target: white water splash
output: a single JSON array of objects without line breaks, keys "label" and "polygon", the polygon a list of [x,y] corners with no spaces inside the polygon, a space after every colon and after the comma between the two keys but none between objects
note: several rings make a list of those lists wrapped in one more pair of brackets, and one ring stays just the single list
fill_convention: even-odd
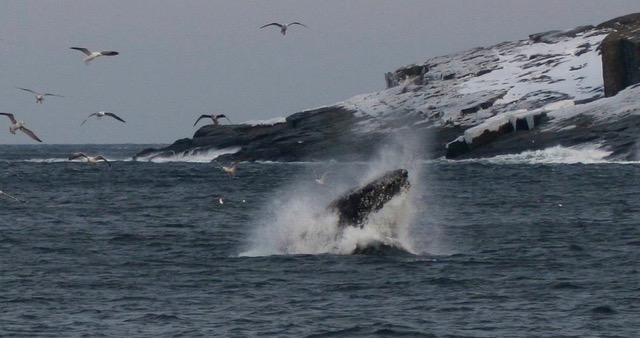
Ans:
[{"label": "white water splash", "polygon": [[358,246],[365,247],[372,243],[381,243],[401,247],[411,252],[411,242],[407,236],[412,214],[408,210],[408,194],[397,196],[389,202],[380,211],[372,213],[362,228],[348,227],[338,228],[338,217],[336,213],[325,210],[326,202],[312,195],[300,194],[296,196],[288,196],[286,200],[272,201],[273,212],[262,213],[266,216],[255,230],[250,240],[249,249],[241,253],[240,256],[258,256],[304,254],[351,254]]},{"label": "white water splash", "polygon": [[21,162],[41,163],[53,163],[68,162],[68,159],[66,158],[47,158],[43,159],[33,158],[32,159],[18,160],[16,161]]},{"label": "white water splash", "polygon": [[[12,162],[20,162],[41,163],[61,163],[65,162],[72,163],[86,163],[86,160],[82,159],[70,160],[66,158],[34,158],[22,160],[15,160]],[[130,157],[111,157],[105,156],[109,162],[130,162],[134,160]]]},{"label": "white water splash", "polygon": [[217,149],[208,149],[204,150],[196,148],[189,151],[166,156],[163,152],[154,153],[144,156],[139,157],[135,160],[141,161],[145,161],[157,163],[178,162],[201,163],[208,163],[222,155],[235,153],[240,150],[240,147],[229,147],[231,148]]},{"label": "white water splash", "polygon": [[[419,179],[421,170],[413,159],[413,155],[418,148],[410,146],[420,143],[403,140],[400,148],[396,145],[383,149],[376,160],[364,166],[360,164],[356,165],[334,164],[336,175],[332,175],[331,187],[319,186],[309,177],[299,178],[281,191],[274,193],[274,198],[264,206],[253,232],[248,239],[248,247],[239,256],[256,256],[306,254],[350,254],[358,247],[365,247],[370,244],[379,243],[400,247],[409,252],[415,252],[410,230],[416,217],[413,189],[419,189],[420,185]],[[327,211],[326,207],[333,200],[355,186],[360,186],[388,171],[399,168],[408,168],[411,187],[409,191],[396,196],[377,212],[371,213],[362,228],[352,227],[338,227],[338,215],[334,212]],[[345,173],[357,173],[359,178],[356,183],[339,175]]]},{"label": "white water splash", "polygon": [[486,160],[492,163],[501,164],[580,164],[611,163],[604,159],[611,154],[611,152],[600,148],[598,145],[582,145],[575,147],[568,147],[556,146],[542,150],[528,151],[513,155],[502,155],[487,159]]}]

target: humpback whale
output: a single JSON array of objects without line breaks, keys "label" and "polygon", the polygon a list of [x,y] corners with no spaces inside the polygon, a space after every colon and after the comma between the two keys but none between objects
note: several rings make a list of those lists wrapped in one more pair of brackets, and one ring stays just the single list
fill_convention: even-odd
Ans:
[{"label": "humpback whale", "polygon": [[362,228],[370,213],[380,210],[387,202],[397,195],[409,189],[410,185],[408,178],[408,171],[404,169],[397,169],[388,172],[368,183],[362,186],[351,189],[329,204],[328,209],[337,213],[339,217],[338,226],[342,227],[347,226],[353,226]]},{"label": "humpback whale", "polygon": [[[364,185],[349,190],[329,204],[327,208],[328,211],[337,213],[339,218],[337,226],[342,229],[349,227],[363,228],[369,217],[373,213],[382,209],[386,203],[409,189],[410,185],[408,178],[408,171],[404,169],[398,169],[389,171]],[[412,253],[401,245],[393,231],[391,237],[388,241],[376,241],[364,244],[359,243],[351,253],[368,255],[375,254],[410,254]]]},{"label": "humpback whale", "polygon": [[[372,179],[348,188],[335,195],[333,189],[337,187],[339,182],[330,189],[320,191],[314,182],[306,183],[305,187],[312,189],[308,192],[299,188],[291,191],[293,195],[271,201],[269,209],[273,211],[274,217],[272,221],[261,216],[260,226],[256,228],[253,241],[253,248],[245,254],[250,255],[334,253],[338,254],[383,255],[415,255],[409,236],[409,225],[413,216],[408,172],[404,168],[383,173]],[[304,195],[311,193],[314,198],[300,197],[301,191]],[[332,199],[326,200],[328,194],[332,194]],[[292,197],[301,200],[291,202]],[[323,199],[326,203],[318,204]]]}]

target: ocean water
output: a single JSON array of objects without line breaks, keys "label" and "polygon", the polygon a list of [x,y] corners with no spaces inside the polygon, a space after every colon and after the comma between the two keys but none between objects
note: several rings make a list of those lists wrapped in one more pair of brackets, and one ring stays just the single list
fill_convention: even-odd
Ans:
[{"label": "ocean water", "polygon": [[[0,189],[25,203],[0,195],[0,336],[215,337],[392,337],[638,337],[640,327],[640,163],[613,163],[602,160],[603,154],[593,149],[557,149],[472,161],[422,161],[384,155],[365,163],[240,163],[235,179],[223,172],[214,160],[218,152],[191,154],[157,162],[132,161],[130,157],[146,145],[25,146],[4,145],[0,147]],[[325,205],[348,189],[397,166],[409,169],[411,189],[372,216],[363,229],[335,230],[335,216],[325,210]],[[356,245],[396,240],[405,251],[376,251],[368,255],[349,255]],[[70,154],[78,150],[107,157],[113,166],[65,161]],[[326,184],[318,186],[313,177],[328,171]]]}]

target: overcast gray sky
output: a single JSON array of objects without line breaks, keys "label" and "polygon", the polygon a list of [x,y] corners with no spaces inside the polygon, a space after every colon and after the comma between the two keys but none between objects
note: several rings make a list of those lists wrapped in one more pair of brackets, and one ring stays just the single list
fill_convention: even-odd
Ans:
[{"label": "overcast gray sky", "polygon": [[[82,0],[39,1],[31,0],[3,0],[0,5],[0,111],[14,113],[47,144],[92,143],[171,143],[177,139],[191,136],[204,122],[192,127],[200,113],[224,113],[235,123],[286,116],[302,110],[335,103],[356,95],[385,89],[384,73],[409,64],[423,62],[430,58],[480,46],[489,46],[500,42],[524,39],[531,33],[599,23],[618,16],[640,11],[639,0],[346,0],[260,0],[104,1]],[[9,120],[0,115],[0,144],[35,143],[24,134],[9,134]],[[82,52],[68,49],[74,45],[93,50],[117,50],[121,55],[100,58],[85,66]],[[112,111],[128,122],[124,124],[113,119],[90,120],[83,126],[79,126],[88,115],[101,110]],[[310,28],[294,26],[283,37],[275,27],[258,28],[273,21],[282,22],[300,21]],[[35,97],[15,87],[24,87],[65,96],[65,98],[47,97],[43,105],[35,103]]]}]

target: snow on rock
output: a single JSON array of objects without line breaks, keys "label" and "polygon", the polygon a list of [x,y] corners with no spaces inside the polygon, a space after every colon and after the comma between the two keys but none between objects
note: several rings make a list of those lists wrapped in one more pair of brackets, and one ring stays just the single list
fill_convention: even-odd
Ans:
[{"label": "snow on rock", "polygon": [[585,32],[573,38],[567,38],[552,44],[528,41],[521,41],[510,47],[496,51],[501,67],[483,76],[473,78],[460,84],[458,91],[464,93],[490,89],[505,89],[509,92],[495,104],[508,104],[524,98],[530,93],[542,91],[563,93],[574,99],[585,99],[602,92],[602,63],[596,49],[606,34],[606,30],[596,32]]},{"label": "snow on rock", "polygon": [[247,125],[253,126],[270,125],[274,125],[280,123],[285,123],[287,118],[283,117],[277,117],[272,119],[266,120],[251,120],[243,122],[242,124]]},{"label": "snow on rock", "polygon": [[599,100],[582,105],[571,105],[565,102],[558,102],[556,106],[549,105],[549,107],[554,109],[549,109],[549,117],[553,118],[553,123],[546,128],[549,130],[556,130],[560,128],[568,128],[563,124],[567,121],[578,116],[587,116],[593,120],[593,123],[603,124],[613,120],[618,120],[625,117],[633,115],[640,116],[640,85],[634,85],[620,92],[614,97],[603,98]]},{"label": "snow on rock", "polygon": [[[553,38],[539,38],[503,43],[487,48],[477,48],[463,52],[431,59],[421,66],[412,65],[387,75],[387,82],[395,86],[379,92],[355,96],[336,105],[353,111],[356,117],[368,117],[353,128],[356,132],[369,132],[396,119],[413,117],[412,124],[423,127],[451,125],[470,128],[498,115],[522,109],[533,110],[558,101],[571,102],[596,99],[603,96],[602,66],[597,47],[609,30],[585,28],[571,34],[554,33]],[[547,43],[541,41],[554,41]]]},{"label": "snow on rock", "polygon": [[503,135],[517,131],[528,131],[540,124],[547,115],[546,110],[538,109],[533,111],[521,110],[506,113],[486,119],[483,123],[465,130],[464,135],[449,143],[445,146],[450,150],[446,156],[453,157],[461,152],[463,153],[467,151],[484,145],[489,143]]},{"label": "snow on rock", "polygon": [[401,130],[408,125],[420,129],[452,126],[463,130],[463,136],[447,144],[447,152],[453,155],[460,151],[464,152],[491,142],[502,135],[521,130],[529,130],[547,120],[550,112],[558,110],[566,110],[578,103],[589,102],[603,98],[603,85],[602,64],[598,48],[610,29],[585,26],[571,30],[547,32],[531,35],[529,39],[512,42],[504,42],[488,48],[476,48],[455,54],[433,58],[421,65],[411,65],[385,75],[389,88],[376,93],[359,95],[335,105],[354,112],[361,120],[353,126],[353,132],[363,134],[372,132]]}]

